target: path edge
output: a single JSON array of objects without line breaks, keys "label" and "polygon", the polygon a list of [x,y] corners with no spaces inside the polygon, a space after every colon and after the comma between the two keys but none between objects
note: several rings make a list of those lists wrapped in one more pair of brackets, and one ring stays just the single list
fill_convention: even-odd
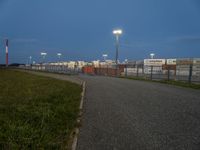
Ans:
[{"label": "path edge", "polygon": [[[84,80],[82,84],[82,88],[81,99],[79,109],[80,110],[78,119],[77,120],[77,124],[80,124],[82,115],[83,113],[83,106],[85,95],[86,87],[86,83]],[[79,126],[75,128],[73,141],[72,144],[71,150],[76,150],[77,148],[78,140],[78,136],[80,131]]]}]

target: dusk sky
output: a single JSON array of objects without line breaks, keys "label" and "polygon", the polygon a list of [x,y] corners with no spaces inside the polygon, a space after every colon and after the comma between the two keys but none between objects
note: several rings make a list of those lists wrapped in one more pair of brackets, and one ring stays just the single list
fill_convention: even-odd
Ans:
[{"label": "dusk sky", "polygon": [[114,59],[115,55],[115,39],[111,31],[116,28],[121,28],[124,32],[120,39],[120,47],[119,56],[120,60],[128,59],[131,60],[140,60],[148,57],[151,52],[155,53],[157,58],[177,58],[200,57],[200,0],[0,0],[0,63],[5,63],[5,50],[3,40],[9,38],[9,51],[10,63],[18,62],[21,63],[26,63],[30,55],[38,63],[41,59],[40,52],[47,52],[47,61],[56,61],[58,52],[63,53],[62,60],[83,60],[88,61],[98,59],[102,59],[102,54],[107,53],[109,59]]}]

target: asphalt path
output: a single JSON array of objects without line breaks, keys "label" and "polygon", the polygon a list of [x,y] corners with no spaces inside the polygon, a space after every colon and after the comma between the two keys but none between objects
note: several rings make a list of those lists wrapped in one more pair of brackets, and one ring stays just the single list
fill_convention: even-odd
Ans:
[{"label": "asphalt path", "polygon": [[196,90],[169,85],[142,81],[138,81],[108,77],[90,76],[81,76],[81,79],[86,81],[86,92],[84,104],[83,116],[77,148],[79,150],[177,150],[200,150],[200,91]]}]

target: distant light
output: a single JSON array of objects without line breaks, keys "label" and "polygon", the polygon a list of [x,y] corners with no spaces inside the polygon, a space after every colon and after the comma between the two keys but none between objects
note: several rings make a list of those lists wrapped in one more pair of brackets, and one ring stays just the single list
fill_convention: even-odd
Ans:
[{"label": "distant light", "polygon": [[41,52],[41,53],[42,56],[46,56],[48,54],[44,52]]},{"label": "distant light", "polygon": [[120,29],[116,29],[118,30],[113,30],[113,34],[118,35],[120,35],[124,32]]},{"label": "distant light", "polygon": [[106,59],[108,56],[108,54],[104,54],[101,56],[105,59],[103,60],[106,61]]},{"label": "distant light", "polygon": [[101,55],[104,57],[108,57],[108,55],[106,54]]},{"label": "distant light", "polygon": [[61,53],[57,53],[58,57],[59,56],[63,55]]},{"label": "distant light", "polygon": [[128,59],[125,59],[125,62],[128,62]]},{"label": "distant light", "polygon": [[153,59],[155,55],[156,54],[152,53],[150,55],[151,59]]}]

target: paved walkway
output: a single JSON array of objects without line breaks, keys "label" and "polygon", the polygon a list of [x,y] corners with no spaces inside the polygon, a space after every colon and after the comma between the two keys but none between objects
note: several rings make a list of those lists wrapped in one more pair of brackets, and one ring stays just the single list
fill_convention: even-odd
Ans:
[{"label": "paved walkway", "polygon": [[86,96],[84,104],[84,111],[82,125],[78,142],[77,150],[155,150],[175,150],[173,149],[182,150],[186,149],[199,150],[200,148],[200,91],[198,90],[189,89],[163,84],[114,78],[91,76],[83,76],[80,78],[87,81]]}]

